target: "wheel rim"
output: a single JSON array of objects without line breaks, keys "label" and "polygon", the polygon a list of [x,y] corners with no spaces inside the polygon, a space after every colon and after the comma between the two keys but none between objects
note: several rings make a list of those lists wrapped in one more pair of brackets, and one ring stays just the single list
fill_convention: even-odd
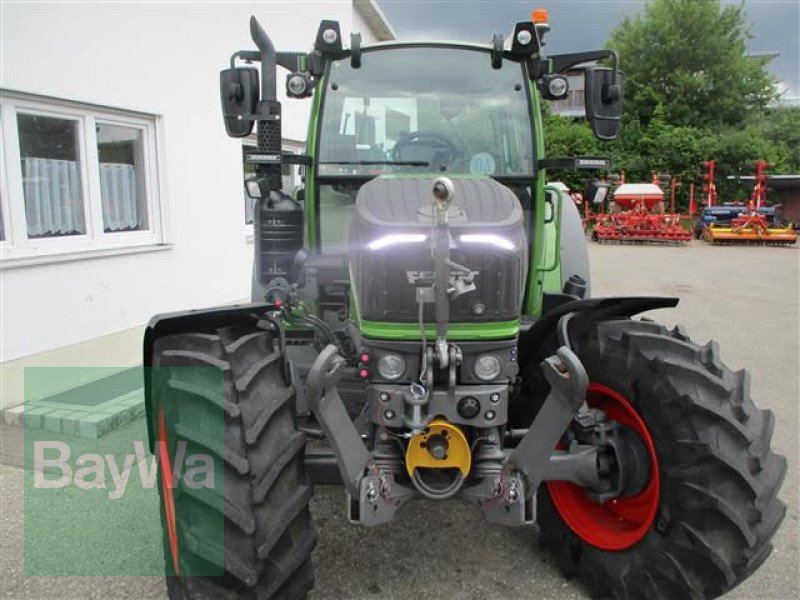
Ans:
[{"label": "wheel rim", "polygon": [[158,456],[164,513],[167,529],[167,535],[173,562],[174,574],[179,576],[178,544],[175,514],[175,508],[173,492],[173,475],[169,452],[169,440],[163,407],[159,405],[158,416]]},{"label": "wheel rim", "polygon": [[628,427],[638,435],[646,445],[650,460],[650,479],[642,492],[634,496],[621,497],[600,505],[589,499],[584,488],[568,482],[554,481],[546,483],[552,501],[561,518],[574,533],[587,543],[601,549],[617,551],[626,549],[638,543],[650,530],[657,512],[660,493],[660,485],[658,463],[653,440],[644,422],[628,401],[621,394],[603,385],[591,383],[587,391],[587,402],[589,406],[604,410],[608,420],[615,420]]}]

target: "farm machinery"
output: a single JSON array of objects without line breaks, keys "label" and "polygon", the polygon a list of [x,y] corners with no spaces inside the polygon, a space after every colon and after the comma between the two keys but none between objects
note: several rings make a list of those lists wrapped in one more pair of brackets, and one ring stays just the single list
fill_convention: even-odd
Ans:
[{"label": "farm machinery", "polygon": [[[150,322],[144,338],[145,400],[151,448],[158,458],[166,579],[170,598],[304,598],[314,583],[312,555],[317,533],[308,505],[316,485],[342,485],[347,519],[386,537],[386,524],[414,498],[470,501],[491,522],[513,528],[537,523],[541,539],[568,575],[578,574],[594,594],[622,597],[716,597],[735,587],[765,561],[786,507],[776,496],[786,471],[786,461],[769,449],[775,416],[753,405],[746,372],[733,372],[721,361],[716,343],[698,346],[683,331],[634,317],[645,311],[676,306],[678,299],[658,297],[593,297],[582,221],[573,201],[545,183],[548,168],[603,169],[609,163],[597,157],[545,158],[540,100],[564,98],[568,91],[567,68],[585,64],[585,102],[592,129],[599,139],[616,138],[623,101],[623,79],[615,52],[604,50],[545,56],[542,40],[550,29],[545,12],[535,10],[532,20],[517,22],[509,38],[496,34],[489,45],[423,42],[364,45],[355,33],[346,49],[338,22],[322,21],[311,52],[278,52],[255,17],[249,25],[256,49],[236,51],[219,79],[227,134],[246,138],[257,125],[257,148],[246,155],[256,172],[244,185],[255,206],[252,303],[159,315]],[[306,155],[281,153],[281,105],[276,94],[277,66],[287,69],[286,90],[290,98],[313,97]],[[208,485],[192,485],[182,461],[198,455],[212,457],[218,476]],[[293,197],[281,190],[281,164],[301,164],[305,186]],[[587,186],[583,201],[601,201],[607,188],[596,181]]]},{"label": "farm machinery", "polygon": [[714,182],[715,166],[714,161],[704,161],[705,170],[704,177],[707,192],[706,205],[695,224],[694,231],[695,238],[702,238],[713,244],[748,244],[781,246],[794,244],[797,239],[797,233],[790,223],[783,223],[779,213],[779,207],[766,205],[767,191],[767,162],[760,160],[755,163],[754,185],[749,202],[729,202],[717,206]]},{"label": "farm machinery", "polygon": [[595,226],[592,233],[592,239],[598,242],[674,244],[682,244],[691,241],[691,233],[682,226],[680,214],[675,212],[675,197],[676,189],[680,184],[679,179],[672,177],[670,188],[671,192],[670,211],[665,213],[664,202],[664,192],[660,185],[660,178],[654,173],[652,183],[626,183],[623,178],[613,192],[613,197],[607,212],[599,214],[595,217]]}]

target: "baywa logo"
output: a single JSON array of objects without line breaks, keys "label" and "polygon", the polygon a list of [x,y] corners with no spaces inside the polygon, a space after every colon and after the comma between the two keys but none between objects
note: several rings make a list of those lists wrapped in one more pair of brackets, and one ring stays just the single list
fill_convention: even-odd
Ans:
[{"label": "baywa logo", "polygon": [[[62,489],[72,485],[82,490],[107,489],[109,500],[117,500],[123,497],[134,472],[138,473],[138,478],[143,489],[152,489],[157,483],[157,467],[161,456],[169,457],[165,442],[157,442],[155,455],[148,456],[143,441],[133,441],[133,452],[124,456],[121,465],[114,454],[103,455],[91,453],[78,455],[71,461],[72,453],[68,444],[62,441],[34,441],[34,489]],[[172,480],[165,480],[165,485],[175,489],[182,479],[184,486],[192,489],[215,488],[214,462],[210,455],[201,453],[186,455],[186,441],[178,441],[174,459],[171,465]]]}]

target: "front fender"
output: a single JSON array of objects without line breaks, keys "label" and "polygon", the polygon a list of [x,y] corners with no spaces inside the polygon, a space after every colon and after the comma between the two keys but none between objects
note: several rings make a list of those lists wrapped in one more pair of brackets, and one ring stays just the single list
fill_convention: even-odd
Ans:
[{"label": "front fender", "polygon": [[143,347],[144,398],[150,451],[154,451],[155,414],[151,386],[151,372],[155,343],[159,338],[170,335],[184,333],[209,331],[241,323],[252,323],[254,316],[276,308],[272,305],[261,303],[234,305],[161,314],[153,317],[148,324],[144,336]]},{"label": "front fender", "polygon": [[571,301],[558,305],[533,323],[529,329],[520,335],[518,346],[519,364],[524,365],[528,359],[537,356],[538,349],[550,336],[554,334],[561,318],[568,313],[577,313],[595,320],[605,320],[623,317],[630,317],[643,312],[656,309],[674,307],[679,303],[679,298],[669,297],[624,297],[595,298]]}]

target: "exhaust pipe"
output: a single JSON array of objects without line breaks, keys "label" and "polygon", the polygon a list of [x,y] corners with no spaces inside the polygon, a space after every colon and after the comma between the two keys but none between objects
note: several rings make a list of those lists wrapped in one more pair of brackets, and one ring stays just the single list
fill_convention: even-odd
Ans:
[{"label": "exhaust pipe", "polygon": [[259,50],[261,59],[261,99],[257,108],[258,119],[257,124],[257,146],[259,151],[275,157],[274,162],[257,164],[256,169],[257,174],[267,178],[270,190],[278,191],[282,188],[281,169],[281,142],[282,138],[281,123],[281,103],[277,100],[276,81],[277,61],[275,47],[267,34],[255,17],[251,15],[250,24],[251,37]]}]

